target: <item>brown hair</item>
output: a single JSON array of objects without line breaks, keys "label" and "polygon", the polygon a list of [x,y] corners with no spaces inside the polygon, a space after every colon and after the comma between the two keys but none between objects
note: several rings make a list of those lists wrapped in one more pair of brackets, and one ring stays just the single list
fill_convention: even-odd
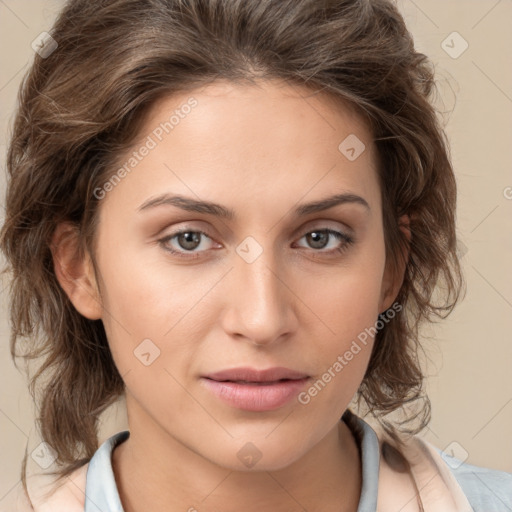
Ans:
[{"label": "brown hair", "polygon": [[[8,183],[5,220],[0,241],[12,275],[10,292],[11,352],[14,359],[23,337],[23,358],[42,358],[42,364],[29,382],[32,395],[41,376],[47,376],[40,388],[38,425],[43,439],[56,451],[62,477],[88,461],[98,447],[98,417],[123,394],[124,384],[113,362],[102,323],[79,315],[56,280],[49,244],[58,221],[71,220],[79,230],[83,249],[92,253],[98,200],[92,192],[111,176],[114,163],[133,140],[149,108],[159,97],[205,85],[217,79],[240,82],[274,78],[325,93],[356,108],[371,130],[377,149],[387,261],[397,269],[403,248],[410,248],[404,280],[396,300],[404,308],[377,333],[371,359],[357,395],[391,435],[395,428],[384,416],[422,398],[421,412],[399,424],[403,432],[418,433],[430,421],[430,402],[423,392],[423,376],[418,359],[420,322],[449,315],[458,300],[464,282],[456,252],[455,214],[456,186],[446,137],[433,106],[434,71],[427,57],[414,49],[413,41],[395,5],[389,0],[72,0],[67,3],[50,33],[59,46],[44,58],[38,55],[23,81],[8,154]],[[410,215],[410,244],[397,225],[402,214]],[[404,427],[420,413],[422,417],[415,428]],[[434,293],[442,282],[442,294],[435,300]],[[21,475],[25,483],[26,455]]]}]

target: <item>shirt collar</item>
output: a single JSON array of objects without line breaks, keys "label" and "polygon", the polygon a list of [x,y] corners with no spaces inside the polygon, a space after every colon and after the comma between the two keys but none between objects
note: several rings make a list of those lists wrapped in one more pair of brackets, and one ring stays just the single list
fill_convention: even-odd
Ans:
[{"label": "shirt collar", "polygon": [[84,512],[124,512],[118,492],[112,467],[112,453],[116,446],[130,437],[130,431],[122,431],[107,439],[98,449],[90,460],[87,472],[85,495],[85,503]]},{"label": "shirt collar", "polygon": [[[124,512],[118,492],[112,467],[112,454],[115,447],[127,439],[130,435],[130,431],[122,431],[107,439],[98,449],[90,460],[87,472],[85,495],[85,505],[84,512]],[[362,469],[362,490],[357,512],[375,512],[377,505],[379,466],[379,442],[375,431],[362,419],[347,410],[343,416],[344,419],[356,438],[360,450]]]}]

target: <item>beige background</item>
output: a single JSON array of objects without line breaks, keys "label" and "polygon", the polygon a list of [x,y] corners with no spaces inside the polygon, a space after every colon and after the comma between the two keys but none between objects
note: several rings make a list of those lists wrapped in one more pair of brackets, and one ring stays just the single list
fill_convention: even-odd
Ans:
[{"label": "beige background", "polygon": [[[465,299],[448,319],[425,332],[425,345],[431,360],[426,366],[429,376],[428,385],[433,407],[432,422],[423,435],[437,446],[473,464],[512,472],[512,346],[510,335],[512,328],[512,281],[510,269],[512,258],[512,65],[510,50],[512,46],[512,2],[505,0],[399,0],[399,5],[414,36],[417,48],[433,60],[438,74],[439,104],[444,105],[445,117],[459,189],[458,226],[468,291]],[[41,32],[49,29],[62,0],[0,0],[0,138],[2,162],[2,205],[4,193],[4,156],[9,126],[14,110],[18,85],[33,56],[31,43]],[[0,509],[4,509],[19,483],[20,463],[27,445],[30,454],[40,443],[35,427],[32,407],[24,376],[14,366],[9,355],[6,295],[2,290],[0,309],[0,454]],[[102,431],[102,440],[126,427],[124,410],[121,405],[106,416]],[[29,458],[29,470],[40,469]],[[465,41],[470,46],[457,57]]]}]

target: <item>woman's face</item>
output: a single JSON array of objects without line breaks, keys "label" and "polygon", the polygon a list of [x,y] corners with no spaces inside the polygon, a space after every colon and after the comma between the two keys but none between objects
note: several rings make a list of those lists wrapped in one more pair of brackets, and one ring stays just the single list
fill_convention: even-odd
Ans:
[{"label": "woman's face", "polygon": [[[362,381],[374,341],[366,330],[374,326],[379,313],[390,307],[397,291],[385,272],[385,252],[380,193],[370,132],[354,114],[331,103],[325,96],[307,96],[307,90],[270,80],[255,86],[219,83],[161,100],[152,108],[133,150],[120,160],[112,175],[126,163],[126,167],[95,193],[101,198],[96,257],[102,305],[101,315],[116,365],[125,382],[131,436],[174,440],[202,457],[226,467],[244,469],[249,459],[259,458],[258,469],[279,469],[298,459],[333,430]],[[254,384],[262,375],[238,373],[213,376],[218,372],[238,369],[264,370],[276,367],[288,369],[262,376],[273,382]]]}]

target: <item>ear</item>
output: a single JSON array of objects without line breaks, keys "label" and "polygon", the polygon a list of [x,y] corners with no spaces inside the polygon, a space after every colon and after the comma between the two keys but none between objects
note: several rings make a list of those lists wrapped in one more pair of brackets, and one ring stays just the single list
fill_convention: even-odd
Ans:
[{"label": "ear", "polygon": [[[393,267],[388,260],[386,263],[382,286],[382,291],[379,309],[380,313],[381,313],[391,307],[399,292],[403,282],[406,267],[409,256],[409,245],[402,251],[402,256],[396,264],[396,272],[393,272]],[[404,215],[399,218],[398,223],[400,229],[410,244],[411,238],[410,223],[410,219],[408,215]]]},{"label": "ear", "polygon": [[77,226],[70,222],[61,222],[57,226],[53,234],[50,246],[53,259],[55,274],[60,285],[78,312],[88,319],[95,320],[100,319],[102,315],[102,306],[91,257],[87,251],[82,251],[80,247],[80,235]]}]

